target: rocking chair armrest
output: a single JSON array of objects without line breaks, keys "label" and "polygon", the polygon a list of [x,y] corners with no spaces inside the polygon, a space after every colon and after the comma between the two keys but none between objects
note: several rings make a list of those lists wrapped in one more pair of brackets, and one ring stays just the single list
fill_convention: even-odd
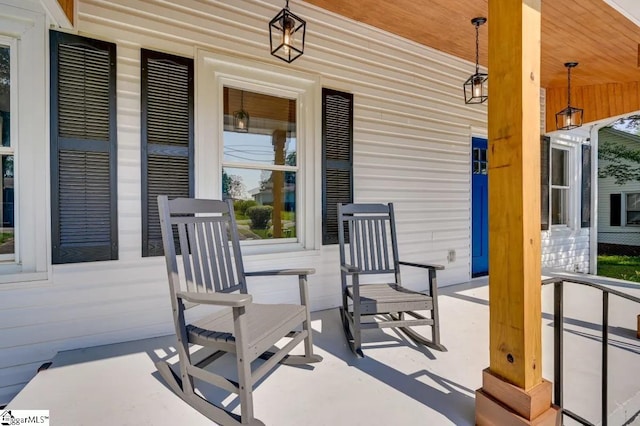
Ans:
[{"label": "rocking chair armrest", "polygon": [[180,291],[176,293],[177,297],[192,303],[216,305],[234,307],[242,307],[251,304],[252,300],[252,296],[248,294],[236,294],[214,293],[197,293]]},{"label": "rocking chair armrest", "polygon": [[341,266],[341,270],[346,273],[349,274],[356,274],[361,272],[361,270],[359,267],[348,264],[342,264]]},{"label": "rocking chair armrest", "polygon": [[424,264],[420,263],[410,262],[399,261],[399,264],[402,265],[415,267],[429,269],[439,270],[443,270],[446,268],[442,265],[434,264]]},{"label": "rocking chair armrest", "polygon": [[316,272],[314,268],[299,268],[297,269],[289,269],[273,270],[259,271],[249,272],[245,272],[245,277],[258,276],[266,276],[289,275],[293,275],[304,276],[313,274]]}]

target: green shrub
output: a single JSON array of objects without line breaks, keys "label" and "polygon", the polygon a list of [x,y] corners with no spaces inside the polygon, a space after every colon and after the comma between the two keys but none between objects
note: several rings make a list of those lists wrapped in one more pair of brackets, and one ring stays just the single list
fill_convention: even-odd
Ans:
[{"label": "green shrub", "polygon": [[249,207],[246,211],[246,215],[250,218],[251,222],[251,229],[267,229],[269,222],[271,218],[273,207],[269,206],[261,205]]},{"label": "green shrub", "polygon": [[248,200],[238,200],[234,201],[234,210],[239,214],[243,216],[247,216],[247,209],[248,209],[254,206],[257,206],[259,204],[254,200],[250,199]]}]

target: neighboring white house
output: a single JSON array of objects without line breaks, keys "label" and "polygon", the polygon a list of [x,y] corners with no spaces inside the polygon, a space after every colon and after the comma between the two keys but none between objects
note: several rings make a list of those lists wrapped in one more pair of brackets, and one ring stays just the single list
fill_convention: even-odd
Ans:
[{"label": "neighboring white house", "polygon": [[[395,202],[400,255],[403,260],[444,264],[437,278],[442,287],[471,279],[471,201],[472,137],[487,137],[487,106],[464,104],[462,84],[474,70],[473,64],[296,0],[290,8],[308,21],[305,55],[289,65],[269,55],[268,21],[284,6],[280,0],[193,1],[155,2],[136,0],[78,0],[75,28],[64,29],[54,0],[0,0],[0,46],[10,50],[11,146],[0,147],[2,156],[13,156],[15,168],[10,184],[15,186],[15,246],[0,265],[0,405],[6,403],[34,376],[36,369],[59,351],[167,334],[173,329],[163,257],[145,255],[147,233],[142,221],[154,204],[143,199],[143,187],[150,179],[143,171],[152,164],[143,148],[143,105],[148,91],[143,90],[142,65],[157,52],[186,58],[193,68],[193,145],[185,165],[195,197],[221,198],[221,168],[237,170],[279,170],[296,174],[296,238],[251,242],[244,247],[246,270],[311,266],[318,271],[309,280],[312,309],[336,308],[341,303],[337,246],[322,244],[323,185],[322,114],[323,88],[353,94],[353,195],[356,202]],[[114,67],[111,126],[101,129],[113,144],[103,152],[96,142],[79,156],[74,155],[83,141],[65,111],[51,110],[60,92],[55,90],[50,72],[67,73],[51,62],[50,41],[59,37],[51,28],[107,43],[87,65]],[[552,223],[543,233],[543,266],[588,272],[594,224],[583,226],[581,215],[582,146],[588,143],[589,132],[580,130],[567,134],[551,134],[552,175],[563,176],[550,187]],[[293,106],[289,122],[295,117],[297,161],[295,165],[226,157],[225,142],[228,88],[252,95],[284,99]],[[110,203],[112,215],[96,218],[92,212],[73,211],[75,199],[65,200],[62,185],[66,163],[89,167],[107,152],[112,162],[105,177],[87,183],[107,188],[105,198],[97,197],[95,203]],[[92,235],[79,235],[74,243],[107,261],[68,261],[82,256],[77,249],[62,253],[59,226],[73,226],[89,221],[110,238],[93,248]],[[294,301],[297,287],[277,280],[251,288],[256,301]],[[402,281],[411,288],[426,289],[425,276],[407,269]],[[175,157],[187,158],[186,148]],[[167,169],[168,183],[176,182]]]},{"label": "neighboring white house", "polygon": [[[598,178],[598,243],[600,251],[613,254],[628,254],[640,252],[640,181],[631,181],[618,185],[613,177]],[[640,150],[640,136],[610,127],[605,127],[599,130],[599,147],[608,144],[616,144],[631,149]],[[606,167],[607,163],[604,159],[600,164],[601,168]]]}]

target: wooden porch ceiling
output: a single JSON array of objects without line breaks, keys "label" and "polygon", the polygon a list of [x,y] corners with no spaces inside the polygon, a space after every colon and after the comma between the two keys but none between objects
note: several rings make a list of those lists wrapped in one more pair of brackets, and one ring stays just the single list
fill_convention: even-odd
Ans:
[{"label": "wooden porch ceiling", "polygon": [[[543,0],[542,13],[541,86],[546,88],[566,87],[566,70],[563,63],[575,60],[581,64],[572,73],[572,86],[589,86],[640,81],[639,54],[640,28],[602,0]],[[474,29],[470,21],[473,17],[488,15],[488,0],[363,0],[355,1],[333,0],[304,0],[309,3],[344,16],[373,26],[464,59],[475,62]],[[488,58],[488,33],[487,26],[492,24],[490,15],[487,24],[480,28],[480,63],[486,66]]]}]

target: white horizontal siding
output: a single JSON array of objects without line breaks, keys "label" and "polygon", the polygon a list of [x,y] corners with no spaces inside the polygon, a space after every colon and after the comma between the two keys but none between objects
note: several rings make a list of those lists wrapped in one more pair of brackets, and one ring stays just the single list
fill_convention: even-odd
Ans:
[{"label": "white horizontal siding", "polygon": [[555,132],[550,135],[552,142],[558,142],[572,147],[575,155],[572,182],[571,203],[574,207],[572,211],[572,216],[570,226],[566,227],[551,226],[549,230],[542,232],[542,239],[541,246],[543,268],[585,273],[590,273],[590,240],[591,228],[581,228],[581,176],[582,154],[581,145],[589,142],[590,134],[586,126],[567,132]]},{"label": "white horizontal siding", "polygon": [[[611,216],[610,201],[610,194],[621,194],[631,192],[640,192],[640,182],[632,181],[626,183],[622,185],[616,184],[614,178],[609,177],[605,178],[599,178],[598,183],[599,187],[598,196],[598,243],[606,243],[636,246],[640,246],[640,227],[636,226],[624,226],[624,211],[623,213],[622,226],[611,226],[610,223]],[[640,148],[640,137],[620,134],[607,128],[604,128],[599,131],[599,145],[602,146],[609,143],[615,143],[632,149],[636,149]],[[609,162],[601,160],[600,167],[605,167]]]},{"label": "white horizontal siding", "polygon": [[[268,52],[267,22],[283,5],[277,0],[197,1],[81,0],[78,5],[78,33],[117,43],[118,195],[119,261],[55,266],[48,285],[2,290],[3,307],[0,311],[0,404],[7,401],[32,377],[37,366],[53,357],[56,351],[171,333],[172,327],[163,259],[141,259],[140,82],[140,47],[193,57],[197,48],[280,65]],[[445,264],[446,269],[437,275],[441,286],[466,281],[470,275],[470,134],[486,134],[486,105],[464,105],[461,85],[473,69],[472,64],[296,1],[290,8],[309,22],[305,55],[288,67],[320,76],[323,86],[354,93],[355,201],[393,201],[396,205],[400,254],[404,260]],[[329,246],[317,252],[247,257],[246,270],[286,267],[314,267],[317,271],[309,280],[312,309],[336,307],[340,302],[337,246]],[[294,302],[297,297],[297,281],[251,279],[249,286],[256,301]],[[402,272],[406,286],[417,289],[426,289],[426,273],[407,269]],[[447,255],[450,250],[456,251],[456,260],[448,264]],[[38,141],[45,150],[49,140]]]},{"label": "white horizontal siding", "polygon": [[542,257],[543,267],[547,268],[586,273],[589,272],[590,251],[589,244],[589,228],[583,228],[576,230],[570,230],[542,232]]},{"label": "white horizontal siding", "polygon": [[[275,1],[244,0],[235,2],[163,1],[90,1],[78,3],[78,30],[81,35],[117,42],[118,195],[119,261],[55,266],[50,285],[2,291],[7,308],[0,311],[0,403],[8,400],[34,374],[37,367],[61,350],[170,333],[172,327],[163,259],[141,259],[140,80],[140,47],[193,57],[197,48],[279,64],[268,52],[267,22],[283,6]],[[306,54],[289,67],[321,76],[323,86],[354,92],[355,200],[396,202],[401,255],[403,259],[445,264],[447,269],[438,274],[440,285],[468,280],[470,267],[470,128],[486,128],[486,105],[466,106],[462,100],[461,84],[472,69],[469,63],[302,4],[292,2],[291,7],[308,21]],[[323,247],[320,252],[277,256],[253,256],[246,259],[247,270],[281,267],[314,267],[318,272],[308,280],[313,310],[338,306],[340,301],[337,247]],[[294,302],[297,297],[297,281],[253,280],[248,283],[257,301]],[[426,289],[426,274],[407,269],[403,276],[408,287]],[[446,261],[448,250],[456,250],[456,262]]]}]

